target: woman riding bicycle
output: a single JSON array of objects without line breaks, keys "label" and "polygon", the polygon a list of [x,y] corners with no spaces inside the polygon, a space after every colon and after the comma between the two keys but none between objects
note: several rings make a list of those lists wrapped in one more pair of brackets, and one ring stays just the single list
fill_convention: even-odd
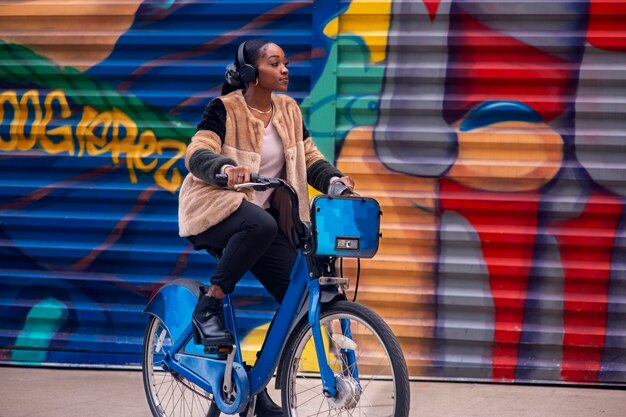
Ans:
[{"label": "woman riding bicycle", "polygon": [[[289,96],[272,94],[287,91],[289,77],[284,51],[276,44],[262,40],[251,40],[241,44],[236,53],[234,63],[228,66],[221,96],[210,102],[186,152],[185,163],[189,171],[180,190],[179,203],[179,235],[188,238],[195,248],[215,248],[222,251],[206,295],[201,295],[192,317],[195,342],[208,346],[235,344],[231,333],[225,329],[222,314],[222,300],[225,294],[230,294],[246,271],[250,271],[280,304],[289,284],[291,270],[296,258],[296,252],[289,238],[291,218],[285,209],[288,202],[280,192],[246,190],[241,192],[233,190],[235,185],[249,182],[251,171],[263,176],[284,178],[295,187],[300,204],[300,218],[309,220],[307,183],[325,193],[330,184],[339,179],[352,190],[355,182],[332,166],[317,149],[303,122],[301,112],[296,102]],[[282,416],[282,411],[264,391],[258,395],[256,410],[258,416]],[[218,187],[214,178],[218,173],[228,176],[228,188]]]}]

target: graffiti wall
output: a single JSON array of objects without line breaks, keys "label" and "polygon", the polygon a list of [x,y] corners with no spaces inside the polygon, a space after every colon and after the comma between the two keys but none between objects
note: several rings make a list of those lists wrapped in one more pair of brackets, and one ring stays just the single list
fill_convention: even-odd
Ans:
[{"label": "graffiti wall", "polygon": [[[535,381],[612,384],[626,384],[626,165],[626,83],[626,3],[617,1],[473,2],[458,0],[364,1],[129,1],[113,6],[94,0],[53,4],[35,0],[0,6],[0,363],[111,366],[137,366],[146,319],[140,313],[151,292],[179,276],[208,282],[215,264],[209,254],[197,252],[177,232],[177,191],[186,172],[182,156],[207,103],[221,91],[225,68],[244,39],[267,38],[282,46],[290,62],[290,95],[299,102],[314,140],[327,157],[355,179],[360,193],[377,198],[383,208],[381,249],[375,259],[362,261],[358,300],[379,312],[399,336],[413,377],[521,382]],[[254,359],[276,305],[251,274],[238,285],[235,296],[247,358]],[[356,264],[347,261],[347,276],[356,276]]]}]

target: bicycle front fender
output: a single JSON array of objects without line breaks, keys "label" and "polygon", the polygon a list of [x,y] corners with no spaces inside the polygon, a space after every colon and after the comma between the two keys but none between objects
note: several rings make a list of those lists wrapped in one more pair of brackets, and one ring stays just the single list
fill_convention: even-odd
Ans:
[{"label": "bicycle front fender", "polygon": [[192,315],[200,293],[199,287],[203,285],[201,282],[190,279],[177,279],[159,289],[157,293],[150,299],[142,314],[148,314],[154,316],[160,320],[167,329],[172,338],[172,342],[176,343],[181,335],[190,324]]}]

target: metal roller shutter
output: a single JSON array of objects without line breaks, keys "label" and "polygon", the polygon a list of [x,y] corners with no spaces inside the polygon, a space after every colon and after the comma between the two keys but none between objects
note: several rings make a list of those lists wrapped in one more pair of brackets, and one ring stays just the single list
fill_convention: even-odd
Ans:
[{"label": "metal roller shutter", "polygon": [[[626,193],[624,108],[626,52],[626,11],[623,2],[591,1],[516,2],[512,1],[241,1],[25,2],[0,7],[0,317],[0,363],[118,366],[137,366],[144,322],[139,313],[152,290],[178,276],[207,280],[215,263],[205,254],[195,252],[177,234],[177,190],[186,172],[181,157],[207,102],[220,92],[225,68],[240,41],[257,37],[271,39],[284,48],[290,61],[290,95],[299,101],[316,145],[345,173],[355,178],[359,192],[378,199],[383,209],[381,247],[375,259],[363,260],[358,300],[381,313],[400,338],[412,377],[520,382],[625,384],[626,376],[624,197]],[[246,355],[253,358],[275,305],[252,276],[245,276],[236,293],[246,335]],[[347,275],[355,277],[355,262],[346,260]]]}]

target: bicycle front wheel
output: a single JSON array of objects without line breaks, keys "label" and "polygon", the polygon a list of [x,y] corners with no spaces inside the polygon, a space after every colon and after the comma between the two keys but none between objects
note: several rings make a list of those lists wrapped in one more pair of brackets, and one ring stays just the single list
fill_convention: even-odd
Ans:
[{"label": "bicycle front wheel", "polygon": [[407,417],[409,413],[410,389],[406,363],[397,339],[388,326],[376,313],[361,305],[346,301],[338,301],[323,307],[320,322],[328,364],[335,375],[337,394],[334,398],[324,397],[321,377],[310,325],[305,321],[294,331],[292,341],[286,348],[285,364],[281,380],[282,402],[285,415],[294,417],[327,415],[338,416]]},{"label": "bicycle front wheel", "polygon": [[162,365],[166,353],[172,348],[173,344],[171,337],[167,329],[157,317],[151,317],[147,326],[143,344],[142,361],[142,372],[145,392],[153,417],[219,417],[220,411],[213,400],[213,396],[180,375],[174,372],[165,369]]}]

